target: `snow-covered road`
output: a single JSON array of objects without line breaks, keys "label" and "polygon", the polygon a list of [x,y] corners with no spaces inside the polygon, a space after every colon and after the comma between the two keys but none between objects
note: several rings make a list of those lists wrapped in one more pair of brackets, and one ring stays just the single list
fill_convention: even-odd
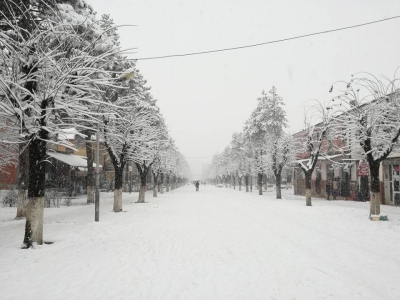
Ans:
[{"label": "snow-covered road", "polygon": [[20,250],[25,221],[12,221],[16,208],[0,208],[0,293],[0,299],[231,299],[400,299],[398,280],[400,272],[400,208],[382,206],[382,212],[389,214],[389,222],[372,222],[367,219],[368,204],[348,201],[330,201],[313,199],[313,207],[306,207],[304,198],[292,196],[293,190],[284,191],[284,200],[275,200],[271,191],[261,196],[232,189],[201,186],[198,193],[193,186],[186,186],[153,199],[150,192],[146,195],[148,203],[136,204],[137,195],[124,194],[123,213],[112,213],[112,193],[102,193],[100,223],[94,223],[94,206],[77,206],[45,209],[44,239],[55,243],[41,246],[34,250]]}]

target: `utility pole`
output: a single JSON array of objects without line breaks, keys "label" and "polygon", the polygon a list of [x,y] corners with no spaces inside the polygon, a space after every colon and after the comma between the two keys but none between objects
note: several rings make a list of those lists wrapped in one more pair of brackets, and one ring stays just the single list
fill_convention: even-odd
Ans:
[{"label": "utility pole", "polygon": [[96,178],[95,197],[95,221],[98,222],[99,222],[100,197],[99,184],[99,155],[100,157],[99,150],[100,146],[99,139],[99,124],[97,125],[96,142]]}]

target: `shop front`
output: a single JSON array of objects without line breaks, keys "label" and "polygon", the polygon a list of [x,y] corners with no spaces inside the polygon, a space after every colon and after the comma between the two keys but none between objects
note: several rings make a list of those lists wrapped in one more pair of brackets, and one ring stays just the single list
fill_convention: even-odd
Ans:
[{"label": "shop front", "polygon": [[400,206],[400,154],[394,153],[389,156],[382,164],[384,199],[384,203],[388,205],[393,205]]}]

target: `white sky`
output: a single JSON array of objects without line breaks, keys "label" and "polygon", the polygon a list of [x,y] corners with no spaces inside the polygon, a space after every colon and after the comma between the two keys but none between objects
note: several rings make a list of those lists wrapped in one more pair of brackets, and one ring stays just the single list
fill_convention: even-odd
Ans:
[{"label": "white sky", "polygon": [[[361,71],[392,77],[396,68],[400,66],[400,19],[394,19],[387,22],[275,44],[239,50],[194,56],[139,61],[137,65],[152,88],[152,92],[165,118],[172,137],[190,164],[193,178],[200,178],[203,164],[209,163],[213,154],[222,151],[229,143],[234,132],[239,132],[255,107],[263,89],[268,91],[274,84],[285,103],[291,133],[302,129],[304,117],[304,102],[310,99],[328,100],[331,96],[328,92],[332,83],[338,80],[348,80],[353,73]],[[245,0],[241,1],[225,0],[182,1],[177,0],[88,0],[98,14],[109,13],[117,25],[138,25],[119,29],[122,48],[138,48],[131,58],[149,57],[211,50],[258,43],[363,23],[400,15],[400,0],[338,0],[334,1],[314,0]]]}]

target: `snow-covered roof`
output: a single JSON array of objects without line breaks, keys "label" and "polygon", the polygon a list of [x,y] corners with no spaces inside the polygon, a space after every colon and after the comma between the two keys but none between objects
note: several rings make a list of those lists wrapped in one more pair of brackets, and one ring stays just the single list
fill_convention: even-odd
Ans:
[{"label": "snow-covered roof", "polygon": [[60,129],[61,133],[59,133],[58,138],[60,140],[71,140],[75,139],[75,135],[80,133],[75,129],[77,128],[68,128],[64,129]]},{"label": "snow-covered roof", "polygon": [[[81,167],[86,168],[87,166],[87,161],[84,157],[76,155],[71,154],[67,154],[55,152],[47,152],[47,155],[58,160],[71,166],[77,167]],[[94,168],[96,165],[94,162],[93,164]],[[100,164],[99,167],[103,167]]]},{"label": "snow-covered roof", "polygon": [[400,157],[400,153],[396,152],[393,152],[389,154],[387,158],[396,158]]}]

